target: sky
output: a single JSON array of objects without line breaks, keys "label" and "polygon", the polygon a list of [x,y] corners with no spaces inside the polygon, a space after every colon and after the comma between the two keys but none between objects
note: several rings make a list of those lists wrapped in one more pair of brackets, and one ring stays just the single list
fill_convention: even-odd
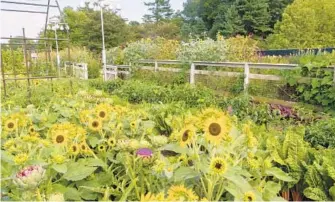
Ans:
[{"label": "sky", "polygon": [[[25,27],[25,32],[27,37],[37,37],[37,35],[43,27],[45,22],[46,14],[38,14],[22,13],[14,12],[0,11],[0,27],[1,37],[18,36],[22,36],[22,28]],[[117,6],[121,9],[120,13],[123,18],[126,18],[130,21],[141,21],[143,15],[147,13],[147,9],[145,5],[144,6],[144,2],[149,0],[108,0],[114,4],[112,5]],[[4,9],[28,10],[41,11],[46,11],[46,7],[40,7],[21,5],[9,4],[5,3],[1,3],[0,7]],[[85,0],[58,0],[60,7],[63,8],[69,6],[76,8]],[[182,10],[184,0],[170,0],[171,5],[174,10]],[[25,2],[34,3],[47,4],[48,0],[11,0],[17,2]],[[59,11],[55,8],[50,8],[50,16],[59,15]],[[56,5],[55,0],[51,0],[51,5]]]}]

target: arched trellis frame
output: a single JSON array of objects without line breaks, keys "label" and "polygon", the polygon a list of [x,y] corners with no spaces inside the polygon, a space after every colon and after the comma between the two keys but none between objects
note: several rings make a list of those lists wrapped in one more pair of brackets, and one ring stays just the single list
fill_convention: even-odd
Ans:
[{"label": "arched trellis frame", "polygon": [[[3,65],[3,55],[1,51],[1,72],[3,88],[3,93],[5,97],[7,96],[6,81],[27,80],[27,89],[28,101],[31,97],[31,81],[35,79],[40,79],[49,80],[52,84],[52,80],[61,76],[60,74],[51,76],[50,75],[42,76],[32,76],[31,67],[31,50],[37,51],[35,47],[31,48],[31,44],[26,42],[33,41],[44,42],[44,48],[38,50],[41,52],[45,52],[45,61],[48,66],[49,63],[52,67],[52,63],[50,53],[52,50],[50,44],[51,41],[56,41],[57,44],[59,40],[60,41],[67,41],[68,47],[68,59],[70,62],[70,49],[69,32],[68,25],[66,29],[67,33],[67,39],[47,38],[47,31],[49,19],[49,12],[51,8],[56,8],[59,12],[59,19],[61,24],[66,24],[64,19],[64,15],[61,10],[59,4],[57,0],[55,0],[55,5],[51,5],[51,0],[46,0],[48,4],[42,4],[28,1],[22,2],[2,0],[0,4],[13,5],[15,9],[9,9],[1,7],[1,12],[19,12],[35,14],[40,14],[45,15],[44,35],[43,38],[30,38],[26,37],[25,32],[25,28],[22,28],[22,37],[1,37],[1,39],[9,40],[14,39],[20,41],[20,43],[1,43],[1,46],[6,45],[10,50],[13,57],[13,46],[22,46],[24,58],[25,67],[26,71],[26,77],[22,78],[17,78],[17,73],[15,69],[15,62],[13,58],[13,74],[6,74],[5,69]],[[22,9],[17,9],[21,6],[28,6],[35,7],[44,8],[47,10],[45,11],[28,10]],[[14,78],[5,78],[9,75],[14,75]]]}]

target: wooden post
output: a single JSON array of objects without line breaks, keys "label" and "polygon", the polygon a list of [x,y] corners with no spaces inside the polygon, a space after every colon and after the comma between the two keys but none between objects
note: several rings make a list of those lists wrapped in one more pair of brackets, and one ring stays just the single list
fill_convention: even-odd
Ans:
[{"label": "wooden post", "polygon": [[195,64],[193,63],[191,64],[190,75],[190,84],[193,84],[191,85],[195,84]]},{"label": "wooden post", "polygon": [[5,79],[4,70],[3,61],[2,52],[0,52],[1,56],[0,58],[1,60],[1,71],[3,84],[4,90],[4,96],[6,97],[7,96],[6,89],[6,83]]},{"label": "wooden post", "polygon": [[[14,58],[15,55],[14,54],[12,45],[10,45],[10,49],[12,58],[13,71],[15,80],[15,84],[17,87],[17,82],[16,77],[17,77],[16,73],[15,60],[15,56]],[[12,38],[12,36],[9,37]]]},{"label": "wooden post", "polygon": [[158,63],[159,62],[155,61],[155,66],[154,71],[157,72],[158,70]]},{"label": "wooden post", "polygon": [[249,64],[247,63],[245,63],[244,68],[244,77],[245,75],[244,80],[244,90],[246,93],[248,88],[249,82],[249,75],[250,71],[249,68]]},{"label": "wooden post", "polygon": [[22,28],[23,32],[23,36],[24,48],[25,61],[26,67],[27,81],[28,85],[27,87],[28,95],[28,99],[30,103],[31,94],[30,85],[30,75],[29,68],[28,59],[27,52],[26,41],[25,32],[25,28]]}]

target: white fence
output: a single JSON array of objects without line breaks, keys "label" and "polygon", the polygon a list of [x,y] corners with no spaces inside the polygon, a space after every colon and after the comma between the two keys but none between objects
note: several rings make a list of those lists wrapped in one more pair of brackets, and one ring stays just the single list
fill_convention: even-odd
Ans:
[{"label": "white fence", "polygon": [[72,69],[72,76],[77,78],[87,80],[88,78],[88,65],[85,63],[77,63],[65,62],[64,69],[67,74],[67,72],[70,69]]},{"label": "white fence", "polygon": [[120,74],[130,75],[130,71],[131,67],[130,65],[106,65],[106,69],[104,77],[105,79],[105,81],[110,80],[117,79]]},{"label": "white fence", "polygon": [[[250,69],[266,69],[289,70],[293,70],[299,66],[296,64],[281,64],[259,63],[237,62],[212,62],[196,61],[191,63],[189,72],[190,76],[190,84],[195,84],[195,75],[212,75],[226,77],[239,77],[244,76],[244,89],[246,90],[248,86],[251,79],[266,80],[278,81],[282,79],[281,77],[276,75],[256,74],[250,73]],[[164,60],[160,61],[152,60],[141,60],[136,63],[139,64],[154,64],[154,67],[148,66],[141,66],[138,68],[142,69],[156,71],[181,72],[183,70],[179,68],[173,68],[159,67],[159,64],[166,64],[170,65],[179,64],[179,65],[184,63],[182,61],[172,60]],[[234,72],[220,71],[200,70],[196,70],[197,66],[218,67],[243,68],[245,72]],[[335,67],[330,67],[329,70],[334,72],[334,86],[335,84]],[[301,81],[308,79],[309,78],[302,78]]]}]

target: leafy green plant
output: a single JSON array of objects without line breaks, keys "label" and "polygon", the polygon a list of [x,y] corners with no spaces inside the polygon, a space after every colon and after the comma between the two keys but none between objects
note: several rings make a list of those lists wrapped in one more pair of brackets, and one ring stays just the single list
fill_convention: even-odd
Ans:
[{"label": "leafy green plant", "polygon": [[335,148],[335,118],[331,119],[321,120],[313,124],[306,129],[305,139],[308,143],[309,141],[313,147],[316,147],[321,146],[327,148]]}]

